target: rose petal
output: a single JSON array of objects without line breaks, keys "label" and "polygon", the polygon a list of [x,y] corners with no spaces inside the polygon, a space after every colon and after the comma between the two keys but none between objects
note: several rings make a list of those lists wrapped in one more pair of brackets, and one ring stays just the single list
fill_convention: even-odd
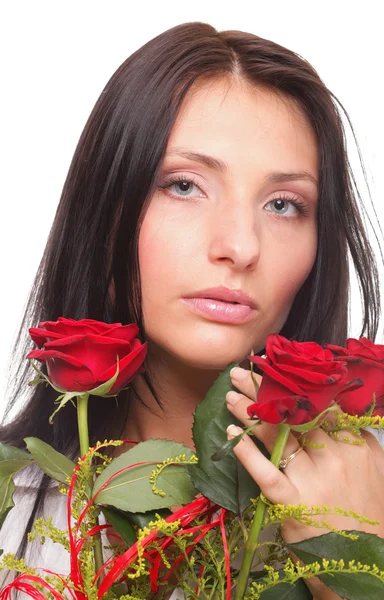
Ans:
[{"label": "rose petal", "polygon": [[275,424],[284,422],[293,425],[298,425],[313,420],[318,413],[307,399],[302,397],[293,395],[262,403],[257,402],[249,406],[247,410],[249,416],[252,417],[256,416],[264,422]]},{"label": "rose petal", "polygon": [[114,339],[118,339],[123,340],[127,342],[131,342],[139,333],[139,329],[136,324],[130,324],[124,326],[118,325],[110,328],[107,332],[103,334],[104,337],[107,336]]},{"label": "rose petal", "polygon": [[64,335],[56,332],[51,332],[43,329],[35,328],[30,328],[29,333],[33,341],[38,347],[42,347],[45,343],[45,342],[50,341],[56,339],[61,339]]},{"label": "rose petal", "polygon": [[257,396],[257,401],[260,403],[268,402],[272,399],[277,400],[293,395],[300,397],[303,396],[303,393],[297,394],[293,392],[286,387],[280,384],[274,377],[274,374],[271,378],[268,374],[265,374],[260,385]]},{"label": "rose petal", "polygon": [[375,365],[365,361],[362,364],[355,368],[350,369],[351,376],[358,374],[364,383],[363,387],[341,390],[337,398],[338,402],[344,411],[350,414],[357,414],[361,415],[366,411],[368,406],[373,403],[373,395],[375,394],[377,404],[379,399],[384,395],[384,369],[381,364]]},{"label": "rose petal", "polygon": [[79,391],[81,392],[90,390],[95,387],[95,380],[93,374],[88,367],[79,360],[74,357],[65,354],[56,350],[33,350],[27,356],[27,358],[34,358],[46,364],[49,380],[57,387],[66,391]]},{"label": "rose petal", "polygon": [[84,364],[76,358],[56,350],[36,350],[36,349],[29,352],[26,358],[34,358],[45,364],[48,358],[54,358],[59,357],[61,358],[66,357],[67,361],[71,363],[74,366],[80,367]]},{"label": "rose petal", "polygon": [[248,359],[253,362],[265,373],[278,382],[288,390],[293,392],[298,395],[302,395],[302,391],[299,386],[285,377],[280,373],[264,359],[255,355],[256,356],[248,356]]},{"label": "rose petal", "polygon": [[86,336],[74,336],[61,339],[46,343],[44,347],[47,349],[55,349],[70,355],[82,361],[93,373],[96,380],[98,380],[101,374],[108,369],[115,366],[118,355],[120,360],[131,351],[131,344],[123,340],[111,338],[105,338],[104,336],[87,334]]},{"label": "rose petal", "polygon": [[[363,416],[367,411],[373,403],[373,396],[369,400],[369,395],[364,396],[364,402],[361,395],[352,393],[345,396],[344,399],[341,395],[337,400],[337,402],[342,410],[347,413],[351,415]],[[371,416],[384,416],[384,393],[383,395],[376,397],[376,406]]]},{"label": "rose petal", "polygon": [[[283,365],[279,364],[279,369],[284,372],[289,373],[300,379],[300,388],[304,384],[311,383],[321,385],[333,384],[342,378],[345,379],[347,372],[346,368],[342,369],[335,363],[330,363],[330,366],[334,364],[338,372],[324,372],[322,373],[298,368],[293,366]],[[341,360],[338,364],[342,365]]]},{"label": "rose petal", "polygon": [[39,324],[40,327],[44,327],[48,330],[60,333],[66,336],[91,334],[100,335],[119,324],[108,324],[90,319],[83,319],[79,320],[69,319],[59,317],[58,321],[46,321]]},{"label": "rose petal", "polygon": [[[116,381],[108,393],[110,395],[115,394],[116,391],[128,385],[136,375],[144,360],[147,352],[147,341],[143,345],[139,342],[137,346],[126,356],[119,362],[119,374]],[[116,371],[116,365],[102,374],[100,381],[107,381],[112,378]]]}]

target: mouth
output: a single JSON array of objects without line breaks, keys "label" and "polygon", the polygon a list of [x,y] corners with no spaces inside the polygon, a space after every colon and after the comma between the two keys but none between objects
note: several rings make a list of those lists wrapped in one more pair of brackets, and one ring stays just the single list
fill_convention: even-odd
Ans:
[{"label": "mouth", "polygon": [[240,289],[233,289],[222,286],[211,288],[192,293],[185,297],[188,299],[193,298],[199,298],[214,301],[218,301],[226,304],[247,306],[253,309],[257,308],[256,304],[252,297],[242,290]]},{"label": "mouth", "polygon": [[[204,317],[209,320],[223,323],[236,324],[243,324],[248,322],[254,318],[256,311],[256,305],[243,292],[235,290],[226,290],[225,292],[217,291],[208,295],[203,292],[199,295],[195,294],[182,298],[183,303],[187,304],[194,313]],[[234,295],[238,298],[229,297]],[[241,295],[241,302],[239,296]]]},{"label": "mouth", "polygon": [[241,304],[241,303],[233,301],[228,301],[218,298],[207,297],[209,296],[205,297],[202,297],[202,299],[207,300],[209,300],[217,302],[222,302],[228,304],[232,304],[234,305]]}]

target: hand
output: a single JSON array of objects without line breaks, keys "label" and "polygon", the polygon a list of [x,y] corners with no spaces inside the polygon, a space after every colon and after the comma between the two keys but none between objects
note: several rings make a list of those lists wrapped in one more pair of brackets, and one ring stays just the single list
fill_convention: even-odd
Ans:
[{"label": "hand", "polygon": [[[321,428],[304,434],[305,438],[317,444],[325,444],[324,448],[315,448],[305,447],[287,466],[282,472],[263,456],[249,436],[244,436],[243,440],[235,446],[234,453],[258,484],[262,492],[271,502],[284,504],[327,505],[331,507],[337,506],[354,511],[373,520],[380,520],[380,526],[361,523],[355,519],[338,515],[324,515],[325,519],[334,526],[340,529],[354,529],[376,534],[384,538],[384,506],[382,500],[384,496],[384,452],[376,438],[368,432],[363,431],[362,435],[366,442],[363,446],[333,440]],[[243,378],[231,377],[233,385],[240,391],[227,393],[227,406],[231,413],[247,426],[251,425],[247,412],[247,406],[256,401],[256,395],[250,372],[239,368],[233,374],[241,374]],[[285,521],[282,527],[282,535],[288,544],[326,533],[329,530],[305,526],[292,519]],[[254,435],[261,440],[270,453],[272,450],[278,426],[264,423],[253,428]],[[291,432],[288,439],[283,458],[295,452],[299,447],[298,434]],[[342,433],[352,441],[360,439],[347,429]],[[327,597],[322,595],[320,590],[318,598]],[[322,584],[314,592],[321,588]]]}]

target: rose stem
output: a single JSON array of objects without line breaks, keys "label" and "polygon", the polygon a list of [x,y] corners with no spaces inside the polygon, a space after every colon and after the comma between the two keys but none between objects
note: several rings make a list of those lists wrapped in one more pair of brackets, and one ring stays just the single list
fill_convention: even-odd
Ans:
[{"label": "rose stem", "polygon": [[[78,395],[77,402],[77,410],[78,426],[80,446],[80,455],[83,456],[88,452],[89,448],[88,418],[87,414],[89,394]],[[104,563],[102,549],[100,533],[96,533],[94,537],[94,543],[93,552],[94,556],[96,573],[101,569]],[[97,515],[95,519],[96,526],[100,525]],[[102,577],[101,575],[98,580],[101,581]]]},{"label": "rose stem", "polygon": [[[266,507],[265,503],[259,498],[256,508],[248,537],[245,544],[245,548],[236,587],[236,600],[242,600],[247,589],[248,579],[254,557],[258,544],[259,537],[264,519]],[[270,461],[277,467],[281,459],[290,431],[290,426],[280,422],[278,429],[277,435],[270,459]]]}]

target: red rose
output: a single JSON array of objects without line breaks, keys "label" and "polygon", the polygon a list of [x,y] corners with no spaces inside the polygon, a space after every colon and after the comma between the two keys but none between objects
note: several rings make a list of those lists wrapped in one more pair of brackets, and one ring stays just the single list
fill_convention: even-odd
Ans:
[{"label": "red rose", "polygon": [[270,423],[279,423],[283,422],[293,425],[303,424],[312,420],[330,406],[340,392],[346,385],[361,386],[362,382],[351,382],[344,362],[335,359],[331,351],[323,348],[315,342],[302,342],[290,341],[280,335],[268,335],[266,342],[266,350],[267,358],[252,356],[247,357],[263,371],[263,377],[258,394],[258,401],[248,407],[248,415]]},{"label": "red rose", "polygon": [[123,325],[119,323],[108,324],[90,319],[75,320],[59,317],[58,321],[39,322],[39,328],[30,328],[29,332],[33,341],[42,350],[34,350],[28,353],[27,358],[34,358],[46,364],[49,378],[52,384],[63,391],[75,391],[84,392],[92,390],[111,379],[116,372],[117,364],[117,354],[119,358],[119,375],[107,395],[112,395],[127,385],[138,373],[144,371],[142,364],[145,358],[147,349],[147,343],[142,344],[136,337],[139,331],[138,327],[134,324]]},{"label": "red rose", "polygon": [[350,378],[359,378],[365,383],[361,389],[344,391],[340,394],[337,400],[344,412],[355,415],[362,416],[370,407],[373,402],[373,394],[375,394],[376,400],[376,406],[372,415],[377,415],[384,416],[384,345],[378,345],[365,338],[361,338],[360,340],[352,339],[347,340],[346,348],[330,345],[326,347],[331,350],[336,360],[340,360],[347,363],[348,371]]}]

